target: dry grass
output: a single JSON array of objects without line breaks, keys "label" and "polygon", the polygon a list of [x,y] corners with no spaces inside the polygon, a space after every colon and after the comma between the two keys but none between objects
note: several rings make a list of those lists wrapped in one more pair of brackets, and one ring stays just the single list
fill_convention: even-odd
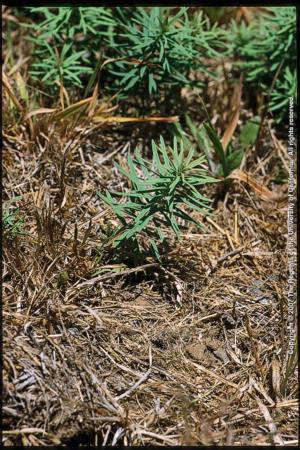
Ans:
[{"label": "dry grass", "polygon": [[208,234],[199,235],[190,230],[167,259],[164,268],[151,265],[139,274],[105,276],[91,283],[86,283],[101,266],[96,256],[100,225],[105,223],[107,212],[102,210],[95,193],[98,189],[111,183],[111,160],[99,167],[96,152],[81,150],[79,144],[65,156],[66,143],[50,130],[42,141],[40,135],[28,151],[26,132],[16,141],[5,135],[4,196],[23,195],[18,205],[25,219],[26,236],[4,241],[3,305],[4,321],[4,444],[45,445],[66,443],[78,436],[93,443],[111,444],[121,441],[130,445],[157,444],[218,444],[253,445],[295,441],[297,415],[296,378],[290,377],[286,396],[278,388],[284,376],[286,361],[284,312],[287,307],[284,292],[286,280],[286,206],[280,209],[259,200],[240,185],[233,186],[225,203],[221,204],[207,224]]},{"label": "dry grass", "polygon": [[[54,124],[48,116],[26,120],[5,95],[4,104],[3,201],[22,195],[16,203],[24,220],[24,234],[13,238],[4,232],[3,239],[3,446],[95,445],[297,445],[298,402],[296,373],[292,369],[287,380],[286,291],[288,267],[286,253],[287,227],[287,203],[262,202],[245,184],[233,182],[225,200],[218,203],[212,216],[206,221],[207,233],[197,235],[193,228],[186,230],[182,241],[172,243],[172,251],[164,256],[164,266],[151,262],[123,273],[110,271],[101,277],[96,274],[107,262],[100,255],[101,231],[106,229],[110,214],[99,201],[96,194],[99,189],[121,186],[123,181],[113,169],[113,160],[121,161],[145,128],[127,128],[122,125],[107,128],[85,124],[67,128],[64,123]],[[286,147],[265,129],[263,143],[267,151],[258,164],[251,152],[243,163],[258,181],[269,186],[275,162],[279,159],[288,167]],[[285,194],[284,185],[277,188],[278,193]]]}]

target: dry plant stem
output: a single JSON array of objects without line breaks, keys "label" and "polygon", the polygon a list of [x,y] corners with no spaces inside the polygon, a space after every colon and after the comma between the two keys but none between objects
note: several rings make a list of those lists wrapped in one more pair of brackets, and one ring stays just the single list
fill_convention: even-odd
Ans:
[{"label": "dry plant stem", "polygon": [[2,72],[2,82],[9,96],[18,110],[19,110],[21,114],[25,111],[24,110],[19,101],[13,92],[7,77],[6,77],[5,73]]},{"label": "dry plant stem", "polygon": [[221,142],[225,151],[234,134],[237,126],[240,114],[241,104],[242,93],[243,79],[243,74],[241,74],[240,77],[239,82],[237,86],[235,91],[234,112],[221,140]]},{"label": "dry plant stem", "polygon": [[283,446],[284,442],[281,437],[277,432],[277,428],[272,418],[268,409],[263,403],[258,400],[257,401],[260,410],[264,416],[265,419],[269,429],[272,434],[272,439],[274,443],[275,444]]},{"label": "dry plant stem", "polygon": [[275,84],[280,72],[284,62],[284,58],[279,65],[276,71],[271,84],[266,101],[258,131],[255,147],[255,153],[257,156],[258,149],[260,144],[261,136],[262,131],[265,120],[266,119],[269,107],[270,98]]},{"label": "dry plant stem", "polygon": [[202,371],[211,376],[219,381],[232,387],[236,389],[237,390],[241,389],[240,388],[238,385],[228,380],[212,371],[203,366],[198,363],[196,363],[192,362],[192,363],[195,367],[201,371]]},{"label": "dry plant stem", "polygon": [[263,380],[265,376],[263,370],[257,350],[254,340],[254,338],[253,331],[250,325],[250,321],[248,316],[246,316],[246,318],[245,323],[247,332],[250,339],[251,346],[252,352],[256,362],[258,372],[262,378]]},{"label": "dry plant stem", "polygon": [[150,263],[134,268],[125,270],[121,272],[114,272],[102,275],[99,276],[73,286],[72,290],[75,289],[79,289],[86,286],[93,286],[99,282],[111,279],[116,278],[123,275],[128,275],[132,273],[140,272],[150,268],[158,267],[160,263]]},{"label": "dry plant stem", "polygon": [[152,354],[151,345],[149,348],[149,368],[147,372],[131,387],[125,392],[122,394],[116,397],[115,400],[119,400],[128,396],[138,388],[141,384],[145,382],[150,375],[151,374],[152,364]]},{"label": "dry plant stem", "polygon": [[[227,259],[231,257],[241,253],[249,244],[248,245],[244,245],[227,253],[218,259],[215,264],[212,270],[213,271],[215,271],[216,270],[218,265]],[[259,241],[255,241],[251,243],[250,242],[251,248],[257,247],[256,246],[261,242]]]}]

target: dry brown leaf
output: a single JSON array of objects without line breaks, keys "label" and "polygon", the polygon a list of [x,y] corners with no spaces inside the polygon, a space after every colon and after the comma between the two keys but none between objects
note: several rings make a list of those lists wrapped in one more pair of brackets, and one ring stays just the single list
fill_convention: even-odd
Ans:
[{"label": "dry brown leaf", "polygon": [[242,86],[243,78],[241,74],[241,76],[235,94],[235,99],[234,101],[235,105],[234,109],[235,111],[227,128],[221,140],[222,145],[225,151],[229,143],[230,142],[235,131],[238,123],[240,112],[240,106],[242,91]]},{"label": "dry brown leaf", "polygon": [[240,109],[239,107],[235,112],[221,140],[222,145],[225,151],[234,133],[239,119]]},{"label": "dry brown leaf", "polygon": [[25,120],[27,120],[32,117],[36,115],[45,114],[49,114],[54,112],[58,110],[55,108],[40,108],[36,110],[34,110],[32,111],[27,114],[26,113]]},{"label": "dry brown leaf", "polygon": [[55,81],[55,82],[59,87],[59,93],[60,101],[62,109],[66,108],[65,107],[64,104],[65,104],[64,100],[66,100],[67,106],[68,107],[70,106],[70,102],[68,94],[62,82],[58,80]]},{"label": "dry brown leaf", "polygon": [[88,98],[81,100],[75,103],[60,111],[55,115],[55,119],[58,120],[63,119],[75,113],[77,113],[84,107],[85,107],[91,102],[92,98],[93,97],[88,97]]},{"label": "dry brown leaf", "polygon": [[273,438],[274,443],[278,445],[284,445],[284,442],[281,437],[277,430],[276,424],[274,422],[267,407],[261,402],[257,399],[257,401],[259,408],[265,419],[267,425]]},{"label": "dry brown leaf", "polygon": [[[88,116],[91,117],[92,117],[95,112],[96,106],[97,106],[97,102],[99,87],[99,85],[100,77],[98,81],[95,85],[95,86],[91,99],[90,103],[88,107]],[[102,68],[101,66],[100,70],[101,72],[101,68]]]},{"label": "dry brown leaf", "polygon": [[24,59],[20,58],[17,62],[10,70],[8,73],[8,77],[11,77],[15,72],[19,71],[22,66],[23,65],[31,58],[29,57],[25,57]]},{"label": "dry brown leaf", "polygon": [[[57,112],[55,115],[55,119],[58,120],[62,119],[70,115],[79,111],[81,107],[85,106],[91,101],[91,97],[88,98],[83,100],[81,100],[71,105],[66,108],[63,109],[58,111],[58,108],[39,108],[26,114],[25,119],[29,119],[31,117],[35,115],[44,114],[48,114],[52,113]],[[66,100],[68,101],[68,96],[66,96]]]},{"label": "dry brown leaf", "polygon": [[25,103],[28,99],[28,93],[26,85],[26,83],[20,72],[17,72],[15,77],[16,81],[16,86],[17,84],[18,89],[21,99],[25,101]]},{"label": "dry brown leaf", "polygon": [[253,189],[262,200],[267,201],[278,201],[282,199],[282,197],[275,193],[271,191],[266,187],[263,185],[259,183],[252,177],[247,173],[240,170],[241,169],[236,169],[227,177],[229,178],[245,182],[247,184]]},{"label": "dry brown leaf", "polygon": [[106,123],[124,123],[135,122],[133,123],[142,122],[160,122],[171,123],[176,122],[179,120],[178,116],[164,117],[158,117],[136,118],[115,116],[108,117],[96,116],[92,118],[95,123],[101,123],[99,122]]},{"label": "dry brown leaf", "polygon": [[2,72],[2,82],[6,91],[16,107],[22,112],[23,112],[23,108],[18,100],[15,95],[11,87],[8,79],[4,72]]},{"label": "dry brown leaf", "polygon": [[279,359],[273,359],[272,364],[272,385],[274,393],[277,396],[275,397],[280,399],[282,398],[280,390],[281,379],[280,376],[280,364],[278,360]]}]

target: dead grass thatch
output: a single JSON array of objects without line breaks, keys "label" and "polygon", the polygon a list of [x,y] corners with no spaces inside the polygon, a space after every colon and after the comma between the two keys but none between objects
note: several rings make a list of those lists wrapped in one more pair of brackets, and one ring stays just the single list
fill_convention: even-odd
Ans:
[{"label": "dead grass thatch", "polygon": [[[287,202],[264,201],[242,182],[234,181],[224,200],[218,203],[212,216],[205,223],[208,232],[198,235],[192,228],[185,231],[182,241],[172,243],[172,250],[164,256],[164,266],[149,261],[144,265],[117,272],[100,254],[101,233],[112,218],[96,195],[99,189],[121,186],[124,182],[113,169],[113,160],[122,160],[143,127],[127,128],[122,125],[107,128],[78,124],[72,128],[39,116],[26,121],[8,96],[4,96],[3,167],[3,202],[21,196],[15,203],[24,222],[22,234],[13,237],[3,232],[3,446],[97,445],[297,445],[298,402],[296,372],[288,371],[286,326],[287,240]],[[288,168],[288,159],[285,145],[266,129],[262,145],[268,149],[258,165],[252,163],[257,160],[251,152],[243,163],[258,182],[272,188],[273,161],[280,160]],[[276,186],[279,194],[286,194],[286,185]]]}]

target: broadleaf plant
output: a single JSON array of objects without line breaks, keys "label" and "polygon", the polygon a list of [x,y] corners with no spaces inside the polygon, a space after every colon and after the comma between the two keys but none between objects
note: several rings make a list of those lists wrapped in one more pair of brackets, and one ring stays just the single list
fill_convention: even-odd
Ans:
[{"label": "broadleaf plant", "polygon": [[[253,145],[256,140],[259,128],[260,118],[256,116],[247,121],[237,137],[236,142],[230,141],[225,149],[224,146],[208,116],[206,120],[199,128],[195,123],[187,114],[186,117],[186,124],[196,144],[199,151],[204,154],[212,174],[217,177],[226,178],[230,175],[232,171],[239,167],[246,150],[249,146]],[[183,130],[180,124],[176,124],[174,132],[178,136],[185,140],[187,145],[191,145],[191,140]]]},{"label": "broadleaf plant", "polygon": [[[118,251],[126,246],[137,254],[148,252],[160,260],[159,246],[167,241],[167,230],[171,231],[179,239],[181,235],[180,230],[180,222],[191,223],[200,229],[204,226],[190,215],[192,209],[203,215],[209,214],[211,200],[201,193],[199,189],[208,183],[216,182],[216,179],[208,175],[204,156],[196,157],[193,147],[186,148],[183,142],[174,138],[173,146],[167,147],[164,140],[161,136],[159,145],[152,141],[152,148],[153,160],[149,161],[142,157],[141,153],[137,150],[133,159],[129,154],[127,162],[128,171],[116,164],[117,169],[128,179],[130,186],[126,192],[114,192],[98,193],[99,197],[112,209],[120,224],[109,237],[107,244],[111,244]],[[121,201],[116,200],[121,197]]]}]

